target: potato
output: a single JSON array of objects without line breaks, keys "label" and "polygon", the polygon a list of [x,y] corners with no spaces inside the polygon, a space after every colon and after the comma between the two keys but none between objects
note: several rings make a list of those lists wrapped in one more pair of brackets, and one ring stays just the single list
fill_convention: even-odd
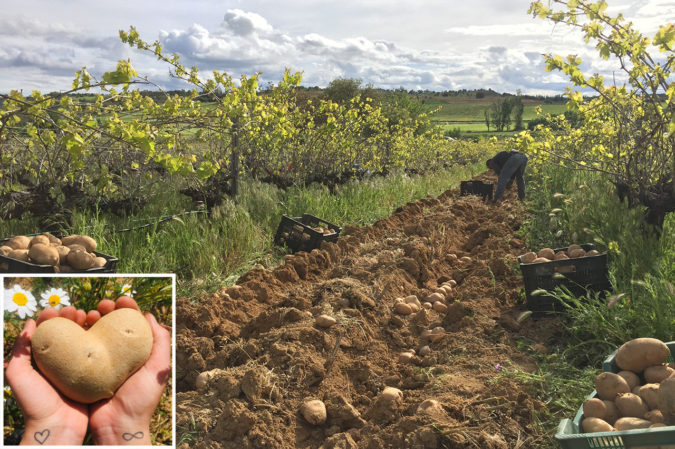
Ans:
[{"label": "potato", "polygon": [[20,236],[15,236],[5,243],[5,245],[10,247],[14,249],[28,249],[30,244],[31,238],[27,236],[19,235]]},{"label": "potato", "polygon": [[13,249],[7,256],[7,257],[25,262],[29,262],[28,250],[26,249]]},{"label": "potato", "polygon": [[552,261],[546,258],[541,257],[537,257],[532,263],[544,263]]},{"label": "potato", "polygon": [[584,249],[578,244],[571,244],[573,245],[569,245],[566,251],[568,252],[568,257],[570,252],[580,249]]},{"label": "potato", "polygon": [[675,371],[671,368],[665,365],[656,365],[645,368],[644,373],[643,372],[646,382],[651,383],[659,383],[664,380],[670,377]]},{"label": "potato", "polygon": [[632,393],[622,393],[617,396],[614,401],[619,412],[622,417],[632,417],[643,418],[648,411],[647,404],[643,401],[641,397]]},{"label": "potato", "polygon": [[447,312],[448,307],[442,302],[440,301],[435,301],[432,306],[433,310],[439,313],[443,313]]},{"label": "potato", "polygon": [[627,383],[622,377],[617,374],[609,372],[603,372],[595,376],[594,381],[597,393],[601,399],[610,400],[614,400],[619,393],[629,393],[630,389]]},{"label": "potato", "polygon": [[614,425],[616,430],[622,430],[641,429],[650,427],[652,423],[649,421],[641,418],[633,417],[622,417],[617,420]]},{"label": "potato", "polygon": [[442,406],[437,400],[432,399],[427,399],[418,405],[416,412],[418,414],[424,414],[429,415],[436,414],[444,412]]},{"label": "potato", "polygon": [[582,407],[583,411],[583,415],[588,418],[591,417],[600,418],[604,418],[607,410],[605,403],[601,399],[595,398],[585,400]]},{"label": "potato", "polygon": [[325,314],[323,314],[316,317],[315,322],[319,327],[324,328],[329,328],[336,324],[337,320],[333,317],[329,315]]},{"label": "potato", "polygon": [[430,346],[426,345],[423,345],[419,350],[419,355],[422,357],[424,357],[430,354],[431,353],[431,349]]},{"label": "potato", "polygon": [[634,372],[630,371],[621,371],[617,373],[617,374],[625,379],[629,386],[631,390],[632,391],[635,387],[640,385],[640,380],[638,376]]},{"label": "potato", "polygon": [[581,426],[584,433],[609,432],[614,430],[610,424],[603,420],[599,418],[592,417],[588,417],[583,419]]},{"label": "potato", "polygon": [[67,256],[67,261],[69,265],[73,268],[77,270],[85,270],[93,267],[94,263],[94,258],[88,253],[84,251],[78,250],[71,250]]},{"label": "potato", "polygon": [[655,383],[650,383],[639,387],[638,390],[638,394],[643,400],[647,405],[650,410],[656,409],[658,406],[658,394],[659,384]]},{"label": "potato", "polygon": [[326,406],[323,401],[314,399],[316,400],[309,400],[304,402],[301,407],[301,413],[307,422],[313,425],[321,425],[325,423],[327,418]]},{"label": "potato", "polygon": [[591,250],[586,253],[586,257],[595,256],[599,254],[599,251],[595,250]]},{"label": "potato", "polygon": [[531,263],[537,258],[537,254],[533,252],[529,252],[525,254],[520,256],[520,259],[522,263]]},{"label": "potato", "polygon": [[71,251],[69,247],[61,245],[57,245],[59,246],[54,246],[54,247],[57,251],[59,254],[59,264],[63,265],[67,264],[67,256],[70,251]]},{"label": "potato", "polygon": [[413,311],[410,305],[406,303],[402,302],[398,302],[394,304],[394,308],[395,312],[401,315],[408,315],[412,314]]},{"label": "potato", "polygon": [[66,246],[71,250],[69,251],[79,251],[88,252],[86,248],[82,245],[78,244],[71,244]]},{"label": "potato", "polygon": [[73,244],[78,244],[84,246],[88,252],[93,252],[97,247],[97,242],[92,238],[88,236],[84,235],[73,235],[62,238],[62,245],[69,246]]},{"label": "potato", "polygon": [[613,425],[619,417],[619,412],[614,402],[612,401],[602,400],[606,407],[606,412],[604,420]]},{"label": "potato", "polygon": [[37,235],[32,238],[29,244],[29,250],[33,245],[38,244],[43,244],[49,246],[51,243],[48,237],[47,237],[43,235]]},{"label": "potato", "polygon": [[106,259],[103,257],[95,257],[94,259],[94,263],[93,267],[96,268],[100,268],[104,267],[107,263],[107,259]]},{"label": "potato", "polygon": [[661,381],[658,392],[658,408],[662,413],[664,418],[664,422],[669,425],[675,425],[675,378],[672,377]]},{"label": "potato", "polygon": [[48,244],[40,243],[36,243],[31,246],[28,252],[29,258],[35,263],[41,265],[58,265],[60,259],[58,250]]},{"label": "potato", "polygon": [[62,245],[61,240],[50,233],[44,233],[43,235],[47,237],[52,245],[57,246]]},{"label": "potato", "polygon": [[398,359],[399,363],[406,364],[410,363],[415,354],[411,351],[405,351],[400,353],[399,352],[399,357]]},{"label": "potato", "polygon": [[618,350],[615,357],[615,361],[618,367],[622,370],[628,370],[637,373],[644,371],[647,367],[664,363],[670,354],[668,347],[662,341],[652,338],[637,338],[623,344]]},{"label": "potato", "polygon": [[585,256],[585,252],[583,249],[579,248],[580,249],[575,249],[571,251],[569,249],[567,252],[568,257],[571,258],[578,258],[583,257]]},{"label": "potato", "polygon": [[537,253],[537,257],[540,258],[545,258],[551,260],[554,258],[555,254],[554,250],[550,248],[544,248]]},{"label": "potato", "polygon": [[433,303],[437,301],[441,301],[441,302],[445,301],[445,296],[438,293],[432,293],[425,298],[425,301]]},{"label": "potato", "polygon": [[651,410],[645,414],[644,419],[648,420],[653,423],[664,423],[664,418],[662,413],[660,410],[656,409],[657,410]]},{"label": "potato", "polygon": [[561,252],[556,253],[554,257],[554,260],[563,260],[570,259],[564,251],[559,251]]},{"label": "potato", "polygon": [[153,338],[151,329],[146,318],[136,310],[123,307],[105,315],[86,331],[72,320],[58,317],[47,320],[38,325],[33,335],[31,343],[34,360],[42,373],[58,390],[70,399],[86,404],[112,397],[118,387],[148,359],[152,348]]},{"label": "potato", "polygon": [[4,256],[8,256],[11,251],[13,251],[13,248],[5,245],[1,246],[0,247],[0,255]]},{"label": "potato", "polygon": [[383,400],[388,401],[399,401],[403,399],[403,395],[402,391],[396,388],[392,387],[385,387],[379,397]]},{"label": "potato", "polygon": [[404,298],[404,302],[408,304],[414,304],[420,307],[422,306],[419,300],[416,295],[409,295]]}]

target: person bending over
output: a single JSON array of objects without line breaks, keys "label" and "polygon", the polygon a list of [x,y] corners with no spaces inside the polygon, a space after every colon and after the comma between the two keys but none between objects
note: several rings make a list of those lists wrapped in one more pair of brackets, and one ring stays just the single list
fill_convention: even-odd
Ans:
[{"label": "person bending over", "polygon": [[498,176],[498,180],[497,187],[493,202],[496,202],[502,199],[505,189],[515,180],[517,184],[518,192],[518,196],[521,201],[525,199],[525,187],[524,174],[528,159],[526,155],[514,150],[509,152],[505,151],[497,153],[493,158],[486,160],[486,166],[494,171]]}]

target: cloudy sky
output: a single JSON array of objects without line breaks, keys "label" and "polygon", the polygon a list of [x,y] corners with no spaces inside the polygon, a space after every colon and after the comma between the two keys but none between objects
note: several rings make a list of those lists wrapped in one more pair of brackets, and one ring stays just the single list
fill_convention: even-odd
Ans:
[{"label": "cloudy sky", "polygon": [[[440,90],[491,88],[499,92],[514,92],[554,94],[563,92],[567,82],[560,74],[545,72],[542,53],[576,54],[584,60],[584,69],[611,75],[616,66],[600,60],[591,46],[585,45],[579,34],[566,27],[535,19],[528,15],[529,0],[288,0],[197,0],[185,1],[157,0],[101,2],[86,0],[3,0],[0,21],[0,93],[15,89],[50,91],[68,89],[76,71],[85,66],[94,76],[113,69],[118,59],[130,59],[137,71],[165,88],[189,88],[168,78],[168,68],[122,44],[118,37],[118,30],[135,26],[145,41],[160,40],[167,51],[178,53],[184,64],[198,66],[204,73],[216,68],[235,76],[261,72],[264,80],[275,83],[286,68],[304,72],[303,86],[324,86],[337,77],[357,78],[379,87]],[[610,13],[621,13],[647,35],[653,35],[659,25],[675,21],[675,0],[608,0]]]}]

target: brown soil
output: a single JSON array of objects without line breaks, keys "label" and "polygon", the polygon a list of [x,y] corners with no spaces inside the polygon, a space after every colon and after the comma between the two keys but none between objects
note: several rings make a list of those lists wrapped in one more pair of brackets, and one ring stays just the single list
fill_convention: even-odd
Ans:
[{"label": "brown soil", "polygon": [[[516,348],[515,338],[522,335],[540,347],[553,330],[550,321],[528,319],[521,327],[516,318],[522,310],[522,281],[514,259],[527,250],[515,234],[525,213],[512,190],[498,208],[475,197],[461,197],[455,189],[435,198],[424,199],[402,206],[389,217],[367,227],[347,226],[337,244],[325,244],[321,250],[286,256],[284,264],[273,270],[255,269],[242,276],[236,285],[193,303],[185,297],[177,301],[177,415],[178,437],[190,435],[191,445],[202,448],[320,448],[324,449],[381,448],[533,448],[533,414],[544,406],[513,380],[501,376],[495,365],[534,369],[534,361]],[[421,300],[450,278],[458,283],[447,298],[447,314],[424,309],[406,317],[393,312],[394,299],[416,294]],[[320,425],[309,424],[300,411],[303,402],[318,398],[326,404],[327,421]],[[414,356],[408,364],[398,361],[400,352],[410,349],[418,350],[429,343],[431,354]],[[327,330],[317,326],[313,318],[324,313],[337,318],[337,324]],[[379,396],[386,385],[402,390],[402,399],[388,401]],[[420,332],[442,326],[445,332],[433,342],[424,343]],[[205,388],[197,390],[195,382],[199,372],[214,370]],[[427,399],[436,399],[440,405],[418,412],[418,406]]]}]

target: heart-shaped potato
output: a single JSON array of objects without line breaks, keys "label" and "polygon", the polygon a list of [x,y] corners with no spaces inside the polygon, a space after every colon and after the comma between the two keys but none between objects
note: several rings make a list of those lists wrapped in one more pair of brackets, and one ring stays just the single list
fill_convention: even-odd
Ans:
[{"label": "heart-shaped potato", "polygon": [[69,398],[82,403],[92,403],[102,399],[110,398],[126,379],[142,366],[149,357],[153,342],[152,331],[145,317],[135,309],[122,308],[105,315],[96,322],[89,330],[85,330],[71,320],[59,317],[42,322],[36,329],[31,341],[33,356],[39,369],[59,391]]}]

